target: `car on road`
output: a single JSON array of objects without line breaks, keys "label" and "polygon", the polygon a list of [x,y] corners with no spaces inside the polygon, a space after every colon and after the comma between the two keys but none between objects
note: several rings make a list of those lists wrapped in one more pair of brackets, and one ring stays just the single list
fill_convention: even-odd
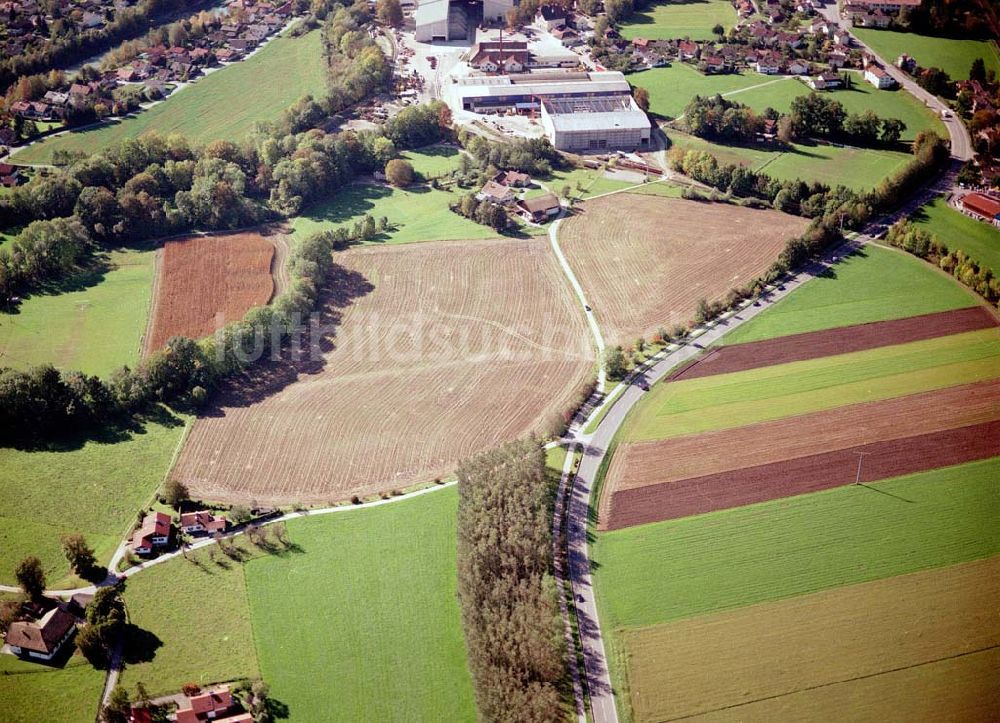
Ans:
[{"label": "car on road", "polygon": [[590,312],[592,312],[592,308],[588,305],[585,305],[585,311]]}]

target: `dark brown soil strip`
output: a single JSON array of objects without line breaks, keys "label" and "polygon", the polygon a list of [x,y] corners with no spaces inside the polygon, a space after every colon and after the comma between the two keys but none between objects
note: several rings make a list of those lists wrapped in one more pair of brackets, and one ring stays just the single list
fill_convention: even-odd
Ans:
[{"label": "dark brown soil strip", "polygon": [[739,371],[917,341],[953,334],[989,328],[997,325],[997,321],[990,311],[980,305],[968,308],[844,327],[716,348],[700,359],[670,375],[671,380],[689,379]]},{"label": "dark brown soil strip", "polygon": [[609,518],[601,528],[614,529],[678,518],[832,488],[856,483],[860,456],[862,459],[860,481],[864,483],[966,462],[1000,456],[1000,420],[923,435],[912,436],[711,475],[616,492],[611,501]]}]

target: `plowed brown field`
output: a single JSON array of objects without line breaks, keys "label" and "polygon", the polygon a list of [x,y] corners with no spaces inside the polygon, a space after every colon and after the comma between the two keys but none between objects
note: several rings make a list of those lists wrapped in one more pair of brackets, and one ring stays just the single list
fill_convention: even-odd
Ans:
[{"label": "plowed brown field", "polygon": [[996,317],[983,306],[942,312],[888,321],[875,322],[716,348],[692,364],[671,374],[669,380],[689,379],[841,354],[987,328],[998,325]]},{"label": "plowed brown field", "polygon": [[232,388],[221,396],[219,406],[196,421],[174,471],[197,495],[212,499],[318,503],[389,490],[450,472],[458,459],[530,431],[565,406],[593,369],[593,355],[584,321],[546,241],[502,241],[449,242],[350,249],[334,256],[341,269],[340,294],[329,303],[326,316],[340,324],[317,361],[270,369],[265,393]]},{"label": "plowed brown field", "polygon": [[581,203],[577,208],[578,215],[564,222],[559,232],[563,250],[582,286],[608,342],[621,344],[691,318],[699,299],[715,300],[725,295],[728,290],[761,274],[773,262],[789,238],[803,232],[807,220],[773,211],[749,209],[722,203],[714,204],[621,193]]},{"label": "plowed brown field", "polygon": [[[1000,622],[996,602],[1000,597],[1000,556],[899,576],[623,633],[635,721],[669,720],[702,714],[728,720],[817,720],[835,718],[857,720],[924,720],[993,719],[1000,713],[996,682],[1000,657],[988,653],[1000,648]],[[933,695],[935,691],[953,686],[964,694]],[[985,716],[966,717],[960,714],[977,711]],[[900,713],[913,710],[917,719]],[[960,680],[951,675],[965,671]]]},{"label": "plowed brown field", "polygon": [[[1000,379],[781,419],[742,427],[659,441],[619,445],[612,460],[600,506],[601,529],[612,529],[809,491],[810,484],[818,489],[854,481],[857,454],[864,445],[875,445],[900,438],[934,434],[1000,419]],[[863,478],[869,480],[954,463],[941,460],[950,455],[963,457],[956,461],[979,458],[991,440],[985,439],[953,449],[933,448],[929,454],[914,447],[882,447],[879,454],[867,455],[862,466]],[[848,479],[843,482],[845,458],[848,463]]]},{"label": "plowed brown field", "polygon": [[172,336],[181,335],[196,339],[211,335],[218,327],[217,317],[226,323],[239,319],[252,307],[267,304],[274,290],[271,268],[275,250],[270,240],[258,233],[244,233],[191,237],[167,242],[162,250],[152,309],[150,327],[144,347],[147,352],[161,348]]}]

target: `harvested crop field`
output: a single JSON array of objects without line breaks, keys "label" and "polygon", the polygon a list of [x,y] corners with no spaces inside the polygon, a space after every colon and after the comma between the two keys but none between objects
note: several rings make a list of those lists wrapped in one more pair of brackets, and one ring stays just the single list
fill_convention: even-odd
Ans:
[{"label": "harvested crop field", "polygon": [[181,335],[196,339],[209,336],[223,323],[240,319],[251,307],[267,304],[276,288],[271,274],[276,249],[271,240],[256,231],[233,234],[196,236],[166,242],[162,251],[155,287],[153,306],[145,349],[146,353],[159,349],[173,336]]},{"label": "harvested crop field", "polygon": [[694,478],[678,482],[646,486],[615,495],[609,525],[611,529],[667,519],[672,519],[823,490],[855,483],[867,483],[895,476],[1000,456],[1000,420],[948,430],[901,438]]},{"label": "harvested crop field", "polygon": [[609,343],[622,343],[654,333],[658,328],[690,320],[700,299],[714,300],[764,272],[782,250],[787,240],[804,231],[806,220],[770,210],[754,210],[727,204],[714,204],[636,194],[622,193],[579,203],[576,216],[563,223],[560,233],[563,250],[586,294]]},{"label": "harvested crop field", "polygon": [[[620,444],[610,465],[600,510],[601,529],[613,529],[782,497],[855,481],[858,452],[866,452],[861,477],[867,481],[980,458],[996,439],[967,437],[963,446],[930,448],[921,452],[904,440],[934,439],[950,430],[985,425],[1000,418],[1000,381],[994,380],[905,396],[880,402],[864,403],[735,428],[659,441]],[[888,442],[902,447],[896,452]]]},{"label": "harvested crop field", "polygon": [[429,243],[418,247],[370,246],[337,253],[338,274],[325,311],[328,326],[313,360],[279,362],[254,373],[258,376],[224,390],[193,428],[174,471],[199,496],[209,499],[317,503],[392,490],[448,473],[460,458],[529,432],[566,408],[593,368],[593,354],[583,316],[576,307],[555,258],[545,240]]},{"label": "harvested crop field", "polygon": [[946,335],[989,328],[997,325],[997,320],[992,312],[981,306],[910,317],[896,320],[874,322],[715,348],[702,358],[670,375],[669,380],[689,379],[758,368],[778,364],[805,360],[922,340]]},{"label": "harvested crop field", "polygon": [[[636,721],[671,719],[720,711],[736,706],[798,694],[806,698],[795,705],[807,705],[811,696],[826,701],[825,687],[873,678],[875,687],[889,691],[897,686],[896,672],[929,666],[1000,646],[1000,618],[996,614],[996,601],[1000,595],[1000,556],[868,582],[654,627],[625,630],[623,636],[628,663],[631,698]],[[926,711],[935,710],[937,719],[950,719],[951,706],[965,707],[958,701],[937,707],[921,686],[907,686],[910,695],[922,700]],[[795,719],[822,718],[841,707],[836,704]],[[934,677],[949,676],[950,668],[941,666]],[[747,718],[726,710],[729,720]],[[887,714],[893,711],[879,705],[878,710]]]}]

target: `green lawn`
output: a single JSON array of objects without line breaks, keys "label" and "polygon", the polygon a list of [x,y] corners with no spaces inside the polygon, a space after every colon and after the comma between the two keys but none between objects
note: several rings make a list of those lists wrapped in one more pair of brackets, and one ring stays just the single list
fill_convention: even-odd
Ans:
[{"label": "green lawn", "polygon": [[407,243],[434,240],[453,240],[495,238],[497,234],[492,230],[452,212],[448,207],[449,203],[460,198],[460,194],[418,186],[405,190],[370,184],[352,184],[338,190],[332,199],[312,206],[291,222],[295,235],[306,235],[319,231],[342,226],[351,227],[367,213],[377,220],[383,216],[388,218],[391,229],[375,242],[392,243]]},{"label": "green lawn", "polygon": [[951,250],[962,250],[978,262],[990,268],[996,273],[1000,273],[1000,229],[987,223],[981,222],[966,216],[950,207],[942,197],[923,207],[910,217],[919,226],[934,234]]},{"label": "green lawn", "polygon": [[250,132],[256,122],[276,119],[280,112],[304,95],[322,96],[326,89],[326,70],[322,55],[320,35],[318,29],[300,38],[277,37],[252,58],[229,66],[201,78],[154,107],[124,120],[86,130],[54,137],[20,151],[12,157],[16,163],[48,163],[56,150],[79,151],[93,154],[125,138],[134,137],[152,129],[165,134],[180,133],[196,145],[222,139],[238,139]]},{"label": "green lawn", "polygon": [[827,274],[811,280],[761,314],[724,335],[724,343],[730,344],[747,342],[856,324],[901,318],[967,307],[975,304],[975,298],[955,281],[921,261],[904,253],[869,245],[860,251],[842,259]]},{"label": "green lawn", "polygon": [[[133,691],[136,683],[141,681],[152,696],[175,693],[188,681],[203,685],[259,676],[259,671],[247,595],[246,578],[247,563],[235,562],[216,550],[214,562],[204,550],[199,550],[187,560],[182,557],[151,568],[129,579],[126,586],[125,598],[131,623],[156,636],[160,643],[150,661],[127,666],[121,682]],[[250,555],[261,554],[244,538],[238,538],[238,546]]]},{"label": "green lawn", "polygon": [[110,270],[70,282],[52,293],[41,293],[25,299],[15,313],[0,313],[0,365],[23,369],[43,363],[50,363],[62,369],[75,370],[106,377],[115,369],[125,364],[133,366],[139,357],[141,339],[146,327],[153,281],[155,251],[113,251],[109,255]]},{"label": "green lawn", "polygon": [[289,522],[289,534],[302,553],[281,557],[265,557],[251,561],[246,570],[252,620],[261,670],[274,698],[288,706],[291,720],[412,721],[474,721],[476,717],[457,600],[455,519],[458,497],[454,488],[379,507]]},{"label": "green lawn", "polygon": [[65,450],[31,451],[0,448],[0,582],[13,583],[13,568],[25,555],[34,554],[42,560],[51,587],[63,586],[73,582],[58,537],[67,532],[82,532],[96,552],[99,562],[106,563],[135,518],[137,511],[147,503],[167,472],[182,436],[187,418],[175,418],[169,423],[150,423],[121,439],[101,439],[84,442],[82,446],[69,444]]},{"label": "green lawn", "polygon": [[630,415],[622,429],[624,441],[661,439],[739,426],[858,403],[884,399],[1000,377],[1000,329],[993,328],[909,343],[732,373],[656,385]]},{"label": "green lawn", "polygon": [[644,11],[636,12],[629,21],[621,25],[620,31],[623,37],[630,40],[637,37],[652,39],[687,38],[695,40],[704,40],[714,38],[712,30],[716,24],[720,24],[727,30],[732,27],[736,20],[736,11],[728,0],[683,0],[675,1],[657,2]]},{"label": "green lawn", "polygon": [[909,53],[921,67],[939,67],[949,74],[953,80],[967,80],[972,61],[980,57],[984,59],[987,69],[991,68],[1000,76],[1000,57],[995,43],[979,40],[939,38],[912,33],[860,28],[853,28],[852,32],[863,42],[871,47],[888,63],[894,63],[901,54]]},{"label": "green lawn", "polygon": [[400,156],[411,163],[415,171],[427,178],[442,176],[457,168],[460,150],[454,146],[438,145],[423,148],[419,150],[404,151]]},{"label": "green lawn", "polygon": [[[735,91],[763,84],[790,85],[796,82],[792,79],[778,79],[748,71],[738,74],[705,75],[697,71],[692,65],[677,62],[668,67],[650,69],[629,75],[628,79],[631,85],[642,87],[649,91],[651,112],[669,118],[675,118],[681,115],[689,102],[695,95],[708,96],[720,93],[728,95]],[[741,99],[741,93],[733,96],[735,101]]]},{"label": "green lawn", "polygon": [[592,549],[602,625],[609,630],[668,622],[689,617],[986,557],[1000,552],[1000,458],[871,483],[868,487],[851,486],[687,518],[601,533]]},{"label": "green lawn", "polygon": [[[898,90],[879,90],[866,81],[860,73],[852,73],[854,82],[851,88],[828,92],[823,96],[839,101],[849,113],[860,113],[866,110],[872,110],[882,117],[898,118],[907,125],[902,137],[903,141],[912,141],[920,130],[931,130],[946,138],[947,132],[939,117],[906,91]],[[747,105],[760,113],[769,107],[784,113],[790,112],[793,99],[814,92],[796,79],[747,90],[731,96],[733,100]]]},{"label": "green lawn", "polygon": [[870,189],[912,160],[911,154],[899,151],[839,147],[831,145],[815,145],[793,144],[789,150],[759,146],[730,146],[714,143],[671,129],[669,136],[675,146],[688,150],[702,150],[710,152],[722,162],[743,164],[779,180],[797,180],[818,181],[833,187],[841,184],[857,191]]},{"label": "green lawn", "polygon": [[10,655],[0,655],[0,717],[7,723],[38,723],[45,721],[64,723],[94,723],[105,679],[105,672],[96,670],[79,655],[74,655],[64,668],[52,668],[35,663],[22,661]]}]

